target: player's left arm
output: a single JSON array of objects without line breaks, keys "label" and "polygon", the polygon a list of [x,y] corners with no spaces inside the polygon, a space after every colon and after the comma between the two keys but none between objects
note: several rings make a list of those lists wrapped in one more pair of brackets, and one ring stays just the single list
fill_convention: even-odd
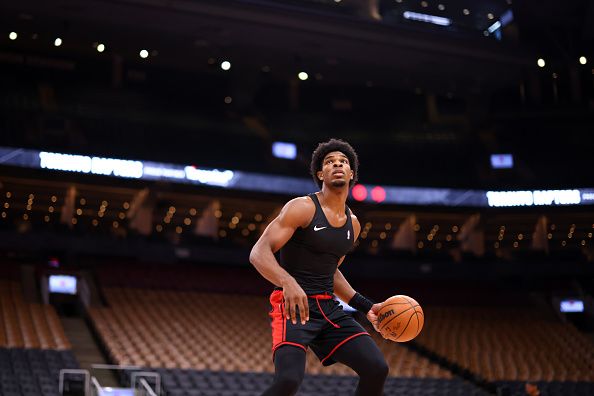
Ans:
[{"label": "player's left arm", "polygon": [[[337,269],[334,275],[334,294],[342,300],[346,302],[354,308],[361,310],[361,304],[357,304],[354,300],[360,303],[362,299],[370,301],[355,291],[355,290],[350,284],[338,268],[343,262],[346,256],[342,256],[339,261]],[[377,314],[382,304],[373,304],[367,312],[363,312],[376,330],[379,331],[377,327]],[[359,236],[361,230],[361,226],[357,218],[354,214],[351,214],[353,227],[354,237],[353,243],[355,243]]]}]

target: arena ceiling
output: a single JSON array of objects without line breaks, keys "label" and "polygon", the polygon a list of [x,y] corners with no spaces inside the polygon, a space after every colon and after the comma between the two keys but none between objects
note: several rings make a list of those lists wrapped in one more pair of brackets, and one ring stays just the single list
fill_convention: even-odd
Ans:
[{"label": "arena ceiling", "polygon": [[311,12],[305,1],[299,6],[298,2],[277,2],[276,7],[265,1],[135,1],[129,0],[115,1],[97,0],[84,2],[69,0],[52,2],[26,0],[3,5],[0,20],[7,29],[23,32],[22,39],[2,44],[2,48],[56,54],[51,44],[58,35],[64,40],[59,55],[98,56],[91,43],[104,42],[109,52],[132,62],[142,62],[138,55],[139,48],[146,48],[159,54],[149,59],[152,64],[174,69],[195,70],[206,69],[208,59],[231,59],[235,68],[243,68],[242,77],[249,79],[250,71],[260,71],[265,65],[279,75],[294,76],[296,71],[303,69],[322,75],[327,82],[342,84],[372,84],[411,89],[422,88],[445,92],[454,89],[476,93],[516,82],[525,71],[535,68],[536,50],[508,40],[498,41],[480,34],[454,34],[416,27],[396,25],[324,12]]}]

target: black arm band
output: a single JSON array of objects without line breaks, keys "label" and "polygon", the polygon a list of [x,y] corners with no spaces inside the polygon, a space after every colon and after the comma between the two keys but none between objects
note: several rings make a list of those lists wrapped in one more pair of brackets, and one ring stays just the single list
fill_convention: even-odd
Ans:
[{"label": "black arm band", "polygon": [[371,309],[374,304],[375,303],[362,295],[360,293],[356,292],[354,296],[352,298],[348,303],[348,305],[365,314],[367,314]]}]

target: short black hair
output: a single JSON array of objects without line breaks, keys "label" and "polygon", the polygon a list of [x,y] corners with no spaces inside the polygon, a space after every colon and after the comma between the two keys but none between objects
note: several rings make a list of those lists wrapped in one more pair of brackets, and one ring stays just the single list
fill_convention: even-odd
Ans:
[{"label": "short black hair", "polygon": [[312,159],[310,165],[310,172],[318,187],[321,188],[323,183],[317,176],[317,172],[322,170],[323,165],[323,161],[326,155],[331,152],[338,151],[344,154],[348,158],[351,170],[353,171],[353,178],[349,183],[349,187],[351,187],[358,181],[358,169],[359,163],[357,154],[353,148],[348,142],[338,139],[333,138],[326,142],[318,144],[312,155]]}]

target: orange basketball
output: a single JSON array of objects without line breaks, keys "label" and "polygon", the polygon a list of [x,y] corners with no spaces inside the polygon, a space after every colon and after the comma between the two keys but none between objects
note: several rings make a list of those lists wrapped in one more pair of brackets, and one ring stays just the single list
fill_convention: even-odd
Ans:
[{"label": "orange basketball", "polygon": [[383,337],[398,342],[404,342],[412,340],[420,333],[424,323],[424,313],[418,302],[410,297],[403,295],[396,295],[387,299],[382,305],[378,313],[378,327]]}]

